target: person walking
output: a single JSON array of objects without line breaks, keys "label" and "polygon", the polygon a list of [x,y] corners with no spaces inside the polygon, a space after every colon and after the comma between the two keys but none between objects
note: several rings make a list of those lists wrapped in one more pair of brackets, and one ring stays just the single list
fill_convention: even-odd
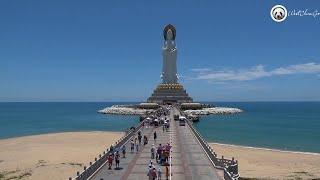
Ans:
[{"label": "person walking", "polygon": [[108,157],[108,166],[109,168],[108,169],[110,170],[112,166],[113,158],[112,154],[111,153]]},{"label": "person walking", "polygon": [[137,143],[135,144],[136,148],[136,152],[140,151],[139,150],[139,144]]},{"label": "person walking", "polygon": [[126,146],[124,145],[123,144],[122,149],[123,158],[125,158],[126,152]]},{"label": "person walking", "polygon": [[164,133],[165,131],[165,129],[166,123],[163,123],[162,127],[163,131]]},{"label": "person walking", "polygon": [[148,144],[148,140],[147,136],[144,135],[144,145]]},{"label": "person walking", "polygon": [[158,170],[157,174],[158,172],[158,177],[157,175],[158,179],[159,180],[161,180],[161,174],[162,176],[161,168],[159,166]]},{"label": "person walking", "polygon": [[119,168],[120,160],[120,156],[119,151],[117,151],[115,157],[116,168]]},{"label": "person walking", "polygon": [[153,167],[151,174],[152,175],[152,179],[155,180],[157,179],[157,171],[155,167]]},{"label": "person walking", "polygon": [[152,168],[149,167],[147,175],[149,180],[152,180],[153,179],[152,174]]},{"label": "person walking", "polygon": [[110,148],[110,152],[113,153],[114,149],[113,145],[111,145]]},{"label": "person walking", "polygon": [[142,138],[141,131],[138,135],[139,146],[140,144],[141,146],[141,142]]},{"label": "person walking", "polygon": [[161,144],[159,144],[158,148],[157,146],[156,159],[157,164],[160,160],[161,148],[162,150]]},{"label": "person walking", "polygon": [[166,172],[166,180],[169,180],[169,175],[170,171],[169,173],[169,167],[167,166],[165,166]]},{"label": "person walking", "polygon": [[155,157],[155,150],[154,143],[151,148],[151,159],[154,159]]},{"label": "person walking", "polygon": [[163,165],[165,161],[165,151],[163,150],[161,150],[160,157],[160,164]]},{"label": "person walking", "polygon": [[157,134],[155,130],[154,132],[154,140],[155,142],[157,138]]},{"label": "person walking", "polygon": [[135,145],[133,140],[132,138],[130,145],[131,143],[131,153],[133,153],[134,149],[134,145]]}]

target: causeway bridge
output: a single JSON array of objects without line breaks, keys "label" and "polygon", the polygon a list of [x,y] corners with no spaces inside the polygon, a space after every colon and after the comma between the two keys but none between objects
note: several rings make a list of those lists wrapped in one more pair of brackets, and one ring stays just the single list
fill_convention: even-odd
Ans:
[{"label": "causeway bridge", "polygon": [[[148,166],[151,160],[156,167],[156,169],[161,168],[162,174],[161,179],[166,179],[165,175],[166,171],[165,166],[161,166],[156,163],[155,159],[151,159],[151,148],[154,143],[155,148],[160,144],[165,144],[170,143],[171,147],[168,167],[170,180],[190,180],[194,179],[199,180],[216,180],[220,179],[235,180],[239,178],[238,169],[238,162],[232,158],[231,160],[226,159],[221,156],[219,157],[193,126],[191,121],[187,120],[184,126],[180,126],[179,121],[175,121],[173,117],[176,114],[183,114],[177,107],[172,106],[169,111],[169,113],[165,116],[170,119],[170,127],[168,131],[163,131],[162,126],[156,127],[152,126],[148,128],[140,123],[133,129],[128,132],[125,136],[115,143],[115,148],[119,148],[125,145],[126,147],[126,158],[120,158],[120,168],[116,169],[114,167],[110,170],[108,168],[107,157],[111,153],[109,149],[106,150],[86,166],[84,166],[82,171],[78,171],[75,177],[70,177],[69,180],[139,180],[150,179],[147,175],[148,171]],[[140,131],[148,137],[149,141],[147,145],[141,145],[138,152],[136,152],[136,148],[131,154],[130,147],[130,141],[135,138],[138,131]],[[153,138],[153,135],[156,130],[157,136],[156,142]]]}]

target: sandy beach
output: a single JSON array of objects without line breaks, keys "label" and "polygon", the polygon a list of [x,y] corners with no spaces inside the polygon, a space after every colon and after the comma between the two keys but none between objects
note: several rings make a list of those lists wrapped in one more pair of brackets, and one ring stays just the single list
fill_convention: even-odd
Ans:
[{"label": "sandy beach", "polygon": [[[70,132],[66,133],[59,133],[30,136],[0,140],[0,179],[24,179],[41,180],[46,179],[65,180],[70,176],[74,176],[76,172],[81,169],[91,161],[107,147],[108,147],[124,134],[120,132]],[[239,170],[242,177],[247,178],[270,179],[315,179],[320,178],[320,154],[313,154],[253,148],[241,146],[228,145],[215,143],[211,144],[220,157],[222,154],[227,158],[234,157],[239,160]]]},{"label": "sandy beach", "polygon": [[0,140],[0,180],[13,179],[24,179],[41,180],[45,179],[64,180],[71,176],[74,176],[76,172],[82,169],[84,165],[86,165],[101,153],[124,134],[120,132],[68,132],[66,133],[60,133],[29,136]]},{"label": "sandy beach", "polygon": [[216,153],[220,156],[223,154],[225,158],[230,158],[235,157],[239,162],[239,170],[241,177],[247,178],[268,179],[320,179],[320,154],[314,153],[307,153],[293,152],[283,151],[268,149],[260,149],[248,147],[211,143],[211,145]]}]

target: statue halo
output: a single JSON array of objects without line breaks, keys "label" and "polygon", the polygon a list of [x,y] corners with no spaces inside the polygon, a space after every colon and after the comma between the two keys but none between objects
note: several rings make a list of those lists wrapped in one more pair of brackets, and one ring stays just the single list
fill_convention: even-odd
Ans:
[{"label": "statue halo", "polygon": [[166,25],[163,31],[163,35],[165,40],[169,40],[167,38],[167,31],[170,29],[171,30],[173,35],[172,40],[175,40],[176,35],[176,31],[175,27],[171,24],[167,24],[169,25]]}]

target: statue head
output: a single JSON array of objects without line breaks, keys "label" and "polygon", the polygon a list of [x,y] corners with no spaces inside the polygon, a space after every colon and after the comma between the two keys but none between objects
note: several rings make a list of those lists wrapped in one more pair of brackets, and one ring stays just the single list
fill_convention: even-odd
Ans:
[{"label": "statue head", "polygon": [[[166,25],[163,31],[164,39],[167,40],[173,40],[174,42],[176,35],[176,30],[174,26],[170,24],[169,24],[167,25]],[[171,34],[169,39],[169,37],[168,37],[169,33]]]},{"label": "statue head", "polygon": [[167,34],[166,38],[167,36],[167,40],[172,40],[173,38],[173,33],[171,29],[168,29]]}]

